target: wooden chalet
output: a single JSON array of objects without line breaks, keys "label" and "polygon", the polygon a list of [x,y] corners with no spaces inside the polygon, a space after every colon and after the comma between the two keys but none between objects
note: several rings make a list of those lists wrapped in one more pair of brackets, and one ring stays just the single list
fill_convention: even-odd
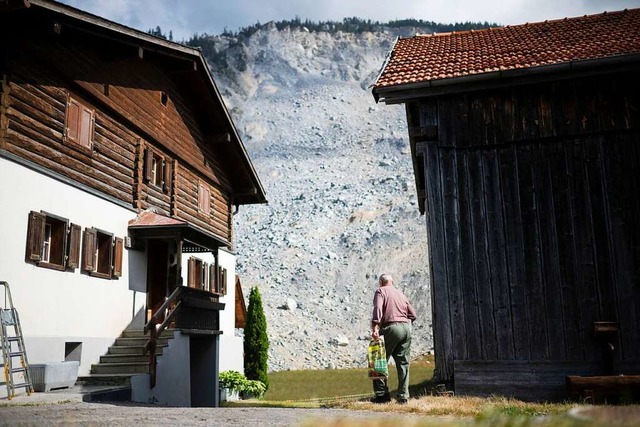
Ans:
[{"label": "wooden chalet", "polygon": [[497,28],[402,38],[396,42],[372,90],[376,101],[405,105],[420,213],[426,214],[430,263],[436,369],[435,381],[448,383],[459,394],[499,394],[538,400],[566,398],[568,377],[602,376],[615,382],[618,374],[640,374],[640,92],[640,8],[588,16]]},{"label": "wooden chalet", "polygon": [[[200,50],[146,34],[68,6],[50,0],[2,0],[0,6],[0,166],[3,247],[0,251],[0,280],[9,281],[22,322],[30,363],[78,359],[81,375],[144,374],[133,384],[133,397],[184,406],[217,405],[217,368],[242,370],[242,339],[234,336],[236,313],[235,258],[233,254],[233,216],[240,205],[266,203],[266,195]],[[127,347],[138,345],[137,355],[144,346],[147,356],[128,359],[115,357],[110,346],[120,345]]]}]

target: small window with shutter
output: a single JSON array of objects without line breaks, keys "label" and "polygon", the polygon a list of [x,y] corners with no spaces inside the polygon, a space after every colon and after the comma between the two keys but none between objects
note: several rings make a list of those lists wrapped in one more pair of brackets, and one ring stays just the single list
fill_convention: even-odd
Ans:
[{"label": "small window with shutter", "polygon": [[210,189],[207,185],[202,182],[199,182],[198,189],[198,211],[204,215],[209,216],[210,214],[211,197],[211,193]]},{"label": "small window with shutter", "polygon": [[144,154],[144,176],[145,180],[148,184],[158,188],[166,193],[170,193],[172,177],[170,160],[151,147],[146,147]]},{"label": "small window with shutter", "polygon": [[116,237],[112,234],[95,228],[86,228],[83,234],[82,245],[82,270],[92,276],[110,279],[117,278],[122,275],[122,262],[124,245],[123,244],[123,239]]},{"label": "small window with shutter", "polygon": [[60,270],[74,269],[78,267],[78,262],[80,239],[80,229],[78,225],[72,224],[66,219],[43,211],[39,212],[31,211],[28,218],[27,244],[25,260],[30,263],[35,263],[36,266]]},{"label": "small window with shutter", "polygon": [[76,145],[91,150],[93,143],[93,137],[95,121],[95,110],[76,98],[69,96],[67,106],[65,120],[65,133],[64,131],[65,140]]},{"label": "small window with shutter", "polygon": [[217,278],[217,282],[215,292],[221,295],[226,295],[227,293],[227,284],[226,286],[227,278],[227,269],[224,268],[220,266],[218,267]]},{"label": "small window with shutter", "polygon": [[200,289],[207,289],[208,285],[208,264],[204,262],[200,259],[195,257],[190,257],[188,261],[188,286],[193,288]]}]

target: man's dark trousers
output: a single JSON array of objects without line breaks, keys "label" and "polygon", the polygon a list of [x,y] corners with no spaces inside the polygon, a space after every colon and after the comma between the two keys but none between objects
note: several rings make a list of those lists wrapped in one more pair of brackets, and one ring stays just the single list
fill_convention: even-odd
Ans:
[{"label": "man's dark trousers", "polygon": [[[392,356],[395,362],[398,376],[398,390],[397,399],[409,399],[409,366],[411,338],[411,323],[396,322],[383,326],[380,330],[380,335],[384,337],[387,360]],[[389,395],[388,385],[386,380],[373,380],[373,386],[376,397],[381,398]]]}]

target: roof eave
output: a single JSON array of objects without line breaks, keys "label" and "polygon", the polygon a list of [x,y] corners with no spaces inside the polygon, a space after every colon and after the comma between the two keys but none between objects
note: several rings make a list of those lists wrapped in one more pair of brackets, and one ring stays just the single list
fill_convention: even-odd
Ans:
[{"label": "roof eave", "polygon": [[121,35],[144,41],[156,46],[179,52],[192,56],[199,56],[199,50],[182,44],[164,39],[117,23],[70,6],[50,0],[26,0],[27,7],[35,6],[55,12],[68,17],[86,22],[106,30],[117,33]]},{"label": "roof eave", "polygon": [[266,203],[266,196],[265,191],[254,167],[250,159],[247,151],[241,139],[220,92],[219,91],[204,57],[202,53],[198,51],[200,59],[204,65],[202,68],[205,73],[211,89],[213,90],[213,94],[219,101],[233,137],[237,144],[241,158],[244,163],[246,168],[250,171],[250,178],[255,188],[255,197],[248,198],[252,201],[245,202],[240,204],[262,203]]},{"label": "roof eave", "polygon": [[522,79],[539,77],[556,78],[572,76],[576,73],[586,73],[590,72],[603,73],[611,71],[610,65],[637,67],[640,63],[640,53],[633,53],[602,58],[572,61],[561,63],[514,69],[493,71],[465,76],[380,87],[375,87],[372,92],[376,102],[381,101],[387,104],[394,104],[407,102],[418,98],[436,96],[441,94],[485,89],[489,87],[514,85],[523,83]]}]

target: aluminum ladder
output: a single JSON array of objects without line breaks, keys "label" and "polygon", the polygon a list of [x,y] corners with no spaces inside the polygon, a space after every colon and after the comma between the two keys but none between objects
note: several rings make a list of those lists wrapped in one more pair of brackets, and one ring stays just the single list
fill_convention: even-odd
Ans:
[{"label": "aluminum ladder", "polygon": [[24,388],[29,396],[33,391],[33,387],[30,375],[26,351],[21,327],[17,310],[14,307],[8,282],[4,281],[0,281],[0,286],[4,288],[4,303],[0,308],[0,338],[4,363],[4,376],[7,389],[7,397],[10,401],[15,395],[15,390]]}]

